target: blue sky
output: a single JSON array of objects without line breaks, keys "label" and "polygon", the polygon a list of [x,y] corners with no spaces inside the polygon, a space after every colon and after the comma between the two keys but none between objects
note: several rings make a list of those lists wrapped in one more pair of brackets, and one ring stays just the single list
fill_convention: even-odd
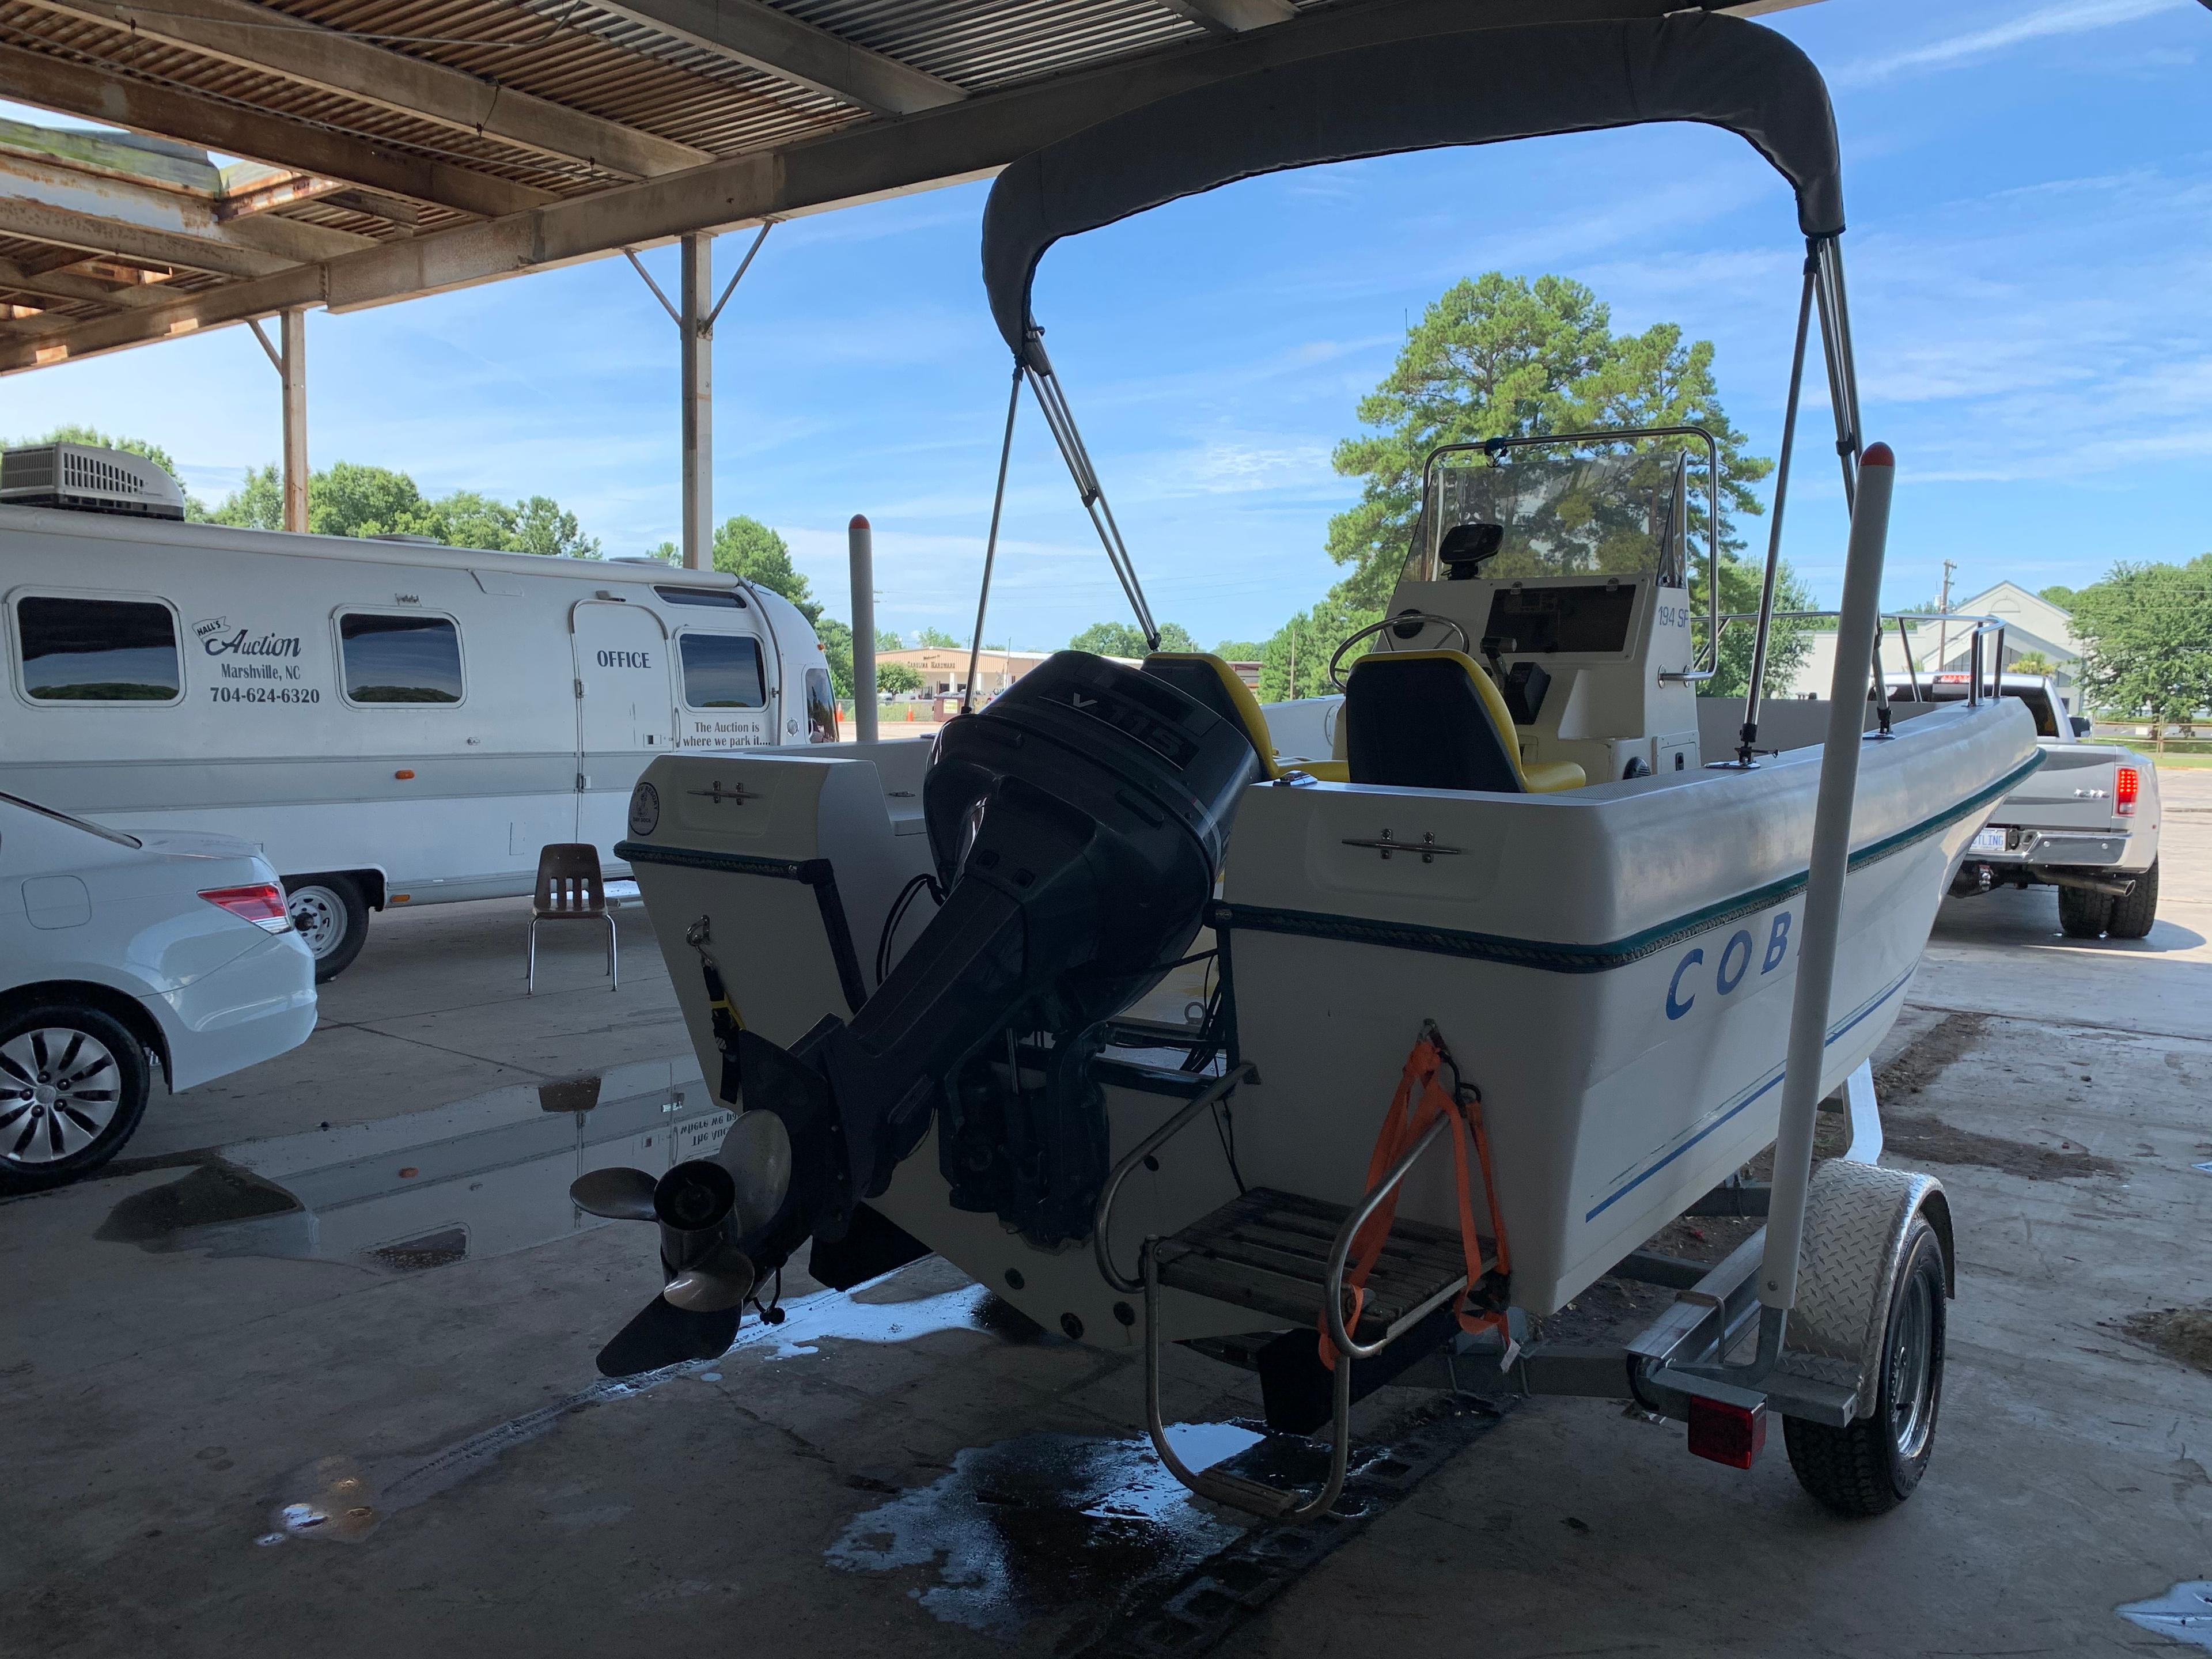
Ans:
[{"label": "blue sky", "polygon": [[[2185,560],[2212,547],[2212,14],[2196,0],[1829,0],[1765,20],[1802,44],[1830,79],[1844,147],[1849,269],[1869,435],[1891,442],[1901,466],[1885,598],[1903,605],[1934,595],[1948,557],[1961,595],[1998,580],[2082,585],[2120,559]],[[1423,305],[1458,277],[1489,270],[1574,276],[1609,301],[1620,330],[1668,319],[1714,343],[1725,406],[1763,454],[1777,446],[1800,253],[1787,186],[1737,137],[1684,125],[1352,163],[1247,182],[1058,246],[1041,268],[1036,307],[1154,606],[1205,641],[1264,636],[1338,575],[1322,550],[1327,520],[1357,493],[1327,462]],[[859,511],[875,523],[880,624],[969,633],[1009,367],[985,310],[975,257],[985,186],[971,185],[780,226],[721,319],[716,343],[716,514],[746,511],[780,528],[832,611],[845,613],[844,522]],[[674,325],[620,258],[360,313],[310,317],[311,455],[400,466],[428,489],[556,495],[616,553],[641,551],[677,533]],[[156,440],[210,500],[279,450],[276,376],[248,332],[233,328],[0,381],[0,433],[76,420]],[[1032,405],[1024,405],[988,639],[1046,647],[1125,609]],[[1819,446],[1794,497],[1785,554],[1828,604],[1840,584],[1841,498]],[[718,244],[719,270],[733,270],[750,232]],[[645,256],[672,292],[673,252]]]}]

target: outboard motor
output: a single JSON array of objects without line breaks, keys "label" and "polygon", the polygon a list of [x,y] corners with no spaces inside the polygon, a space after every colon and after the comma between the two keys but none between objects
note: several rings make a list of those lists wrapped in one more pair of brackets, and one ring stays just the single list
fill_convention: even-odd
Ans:
[{"label": "outboard motor", "polygon": [[665,1202],[639,1187],[620,1213],[660,1220],[669,1286],[599,1357],[602,1370],[624,1375],[726,1346],[750,1287],[813,1237],[837,1241],[938,1120],[940,1164],[957,1208],[994,1212],[1043,1246],[1084,1237],[1109,1159],[1103,1104],[1085,1063],[1103,1043],[1102,1024],[1152,988],[1190,944],[1210,901],[1237,799],[1260,774],[1248,735],[1163,681],[1083,653],[1058,653],[985,708],[945,726],[924,787],[924,816],[944,903],[931,923],[848,1024],[830,1015],[787,1051],[747,1030],[737,1036],[744,1110],[716,1159],[670,1170]]}]

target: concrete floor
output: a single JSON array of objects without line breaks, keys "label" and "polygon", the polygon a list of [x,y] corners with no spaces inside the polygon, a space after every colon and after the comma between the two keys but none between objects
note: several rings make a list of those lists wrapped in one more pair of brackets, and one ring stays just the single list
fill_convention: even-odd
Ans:
[{"label": "concrete floor", "polygon": [[[1134,1443],[1140,1381],[1127,1360],[1033,1332],[942,1263],[925,1261],[853,1298],[792,1282],[791,1320],[642,1390],[603,1384],[591,1355],[652,1291],[651,1234],[627,1224],[579,1227],[564,1188],[580,1166],[680,1156],[685,1134],[710,1130],[643,915],[623,918],[624,987],[610,995],[589,944],[552,942],[535,1000],[521,997],[520,910],[489,903],[380,918],[357,967],[325,990],[323,1028],[296,1055],[153,1107],[126,1159],[105,1178],[0,1206],[0,1416],[11,1441],[0,1503],[0,1654],[629,1654],[711,1644],[747,1653],[992,1655],[1066,1652],[1240,1535],[1235,1519],[1187,1500]],[[2062,939],[2048,890],[1948,902],[1909,1008],[1880,1059],[1893,1160],[1936,1169],[1954,1195],[1963,1269],[1936,1463],[1913,1502],[1879,1522],[1840,1522],[1802,1497],[1777,1443],[1747,1474],[1689,1458],[1679,1429],[1632,1421],[1602,1401],[1525,1404],[1229,1638],[1225,1653],[1925,1655],[2181,1650],[2112,1611],[2212,1572],[2212,1376],[2158,1352],[2137,1316],[2212,1304],[2212,774],[2167,772],[2164,919],[2137,945]],[[1176,1355],[1167,1400],[1197,1456],[1234,1451],[1257,1397],[1233,1371]],[[1391,1389],[1362,1412],[1378,1436],[1418,1397]]]}]

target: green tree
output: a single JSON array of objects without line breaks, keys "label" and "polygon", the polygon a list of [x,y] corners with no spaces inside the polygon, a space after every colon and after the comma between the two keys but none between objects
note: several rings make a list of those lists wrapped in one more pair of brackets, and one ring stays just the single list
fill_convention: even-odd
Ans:
[{"label": "green tree", "polygon": [[2212,552],[2184,564],[2117,563],[2104,580],[2075,593],[2072,614],[2075,630],[2084,643],[2082,683],[2090,705],[2112,716],[2191,725],[2212,704]]},{"label": "green tree", "polygon": [[919,671],[908,663],[895,662],[878,662],[877,672],[878,695],[884,696],[897,696],[920,691],[924,683]]},{"label": "green tree", "polygon": [[877,635],[877,649],[879,653],[900,651],[906,648],[900,635],[895,631],[878,629]]},{"label": "green tree", "polygon": [[2054,665],[2044,653],[2032,651],[2018,654],[2007,666],[2007,672],[2035,676],[2050,676],[2054,671]]},{"label": "green tree", "polygon": [[[342,461],[309,477],[309,532],[339,536],[417,535],[455,547],[589,558],[600,556],[598,539],[584,533],[575,515],[544,495],[510,503],[461,489],[435,500],[427,499],[409,474],[392,469]],[[254,470],[212,515],[216,521],[244,527],[277,529],[283,526],[283,482],[274,463]]]},{"label": "green tree", "polygon": [[[1364,608],[1351,604],[1345,596],[1346,583],[1341,585],[1306,611],[1293,617],[1264,645],[1260,654],[1262,664],[1257,695],[1264,702],[1334,695],[1339,690],[1328,675],[1330,659],[1340,644],[1352,634],[1382,619],[1382,607]],[[1354,647],[1352,657],[1361,653],[1361,647]]]},{"label": "green tree", "polygon": [[2061,585],[2054,585],[2039,589],[2037,596],[2063,610],[2072,611],[2078,590]]},{"label": "green tree", "polygon": [[[1358,419],[1370,431],[1340,443],[1331,459],[1338,473],[1363,479],[1360,500],[1330,521],[1327,550],[1349,571],[1328,598],[1270,642],[1263,685],[1289,684],[1290,631],[1380,614],[1402,571],[1415,528],[1426,458],[1440,445],[1565,431],[1688,424],[1715,434],[1721,454],[1722,605],[1729,611],[1757,608],[1760,574],[1742,560],[1734,519],[1764,512],[1752,486],[1771,470],[1768,459],[1750,454],[1718,400],[1711,342],[1686,342],[1678,325],[1660,323],[1639,334],[1614,335],[1608,308],[1587,286],[1564,277],[1513,278],[1495,271],[1456,283],[1423,312],[1384,381],[1357,406]],[[1749,675],[1750,629],[1727,632],[1710,694],[1740,693]],[[1770,643],[1768,689],[1785,684],[1808,647],[1791,625],[1779,623]],[[1693,486],[1686,515],[1691,547],[1701,555],[1707,534],[1705,491]],[[1802,608],[1805,590],[1785,568],[1778,577],[1778,608]],[[1702,556],[1692,556],[1693,610],[1710,610],[1711,596]],[[1298,638],[1297,695],[1312,695],[1307,639]],[[1686,440],[1666,440],[1660,447],[1703,449]]]},{"label": "green tree", "polygon": [[817,614],[810,619],[824,653],[837,697],[848,699],[854,696],[855,687],[853,655],[853,634],[848,623],[819,613],[817,606]]},{"label": "green tree", "polygon": [[[805,615],[810,623],[818,623],[823,607],[813,597],[808,579],[794,568],[786,539],[771,528],[750,516],[738,515],[724,520],[714,534],[713,567],[780,594]],[[849,638],[848,635],[848,674],[849,678]]]},{"label": "green tree", "polygon": [[183,489],[181,476],[174,460],[164,447],[147,439],[108,434],[83,423],[60,423],[40,436],[6,441],[3,447],[15,448],[58,442],[70,442],[118,450],[150,460],[176,481],[183,495],[186,520],[204,522],[211,517],[206,505]]},{"label": "green tree", "polygon": [[962,647],[963,642],[933,627],[924,627],[915,636],[915,647],[921,648],[956,649]]},{"label": "green tree", "polygon": [[[1142,659],[1151,650],[1140,629],[1133,623],[1101,622],[1091,625],[1071,639],[1067,648],[1109,657]],[[1159,649],[1164,652],[1194,653],[1200,649],[1192,636],[1179,623],[1159,623]]]},{"label": "green tree", "polygon": [[1263,641],[1221,641],[1213,648],[1213,653],[1226,661],[1256,661],[1263,658],[1267,644]]}]

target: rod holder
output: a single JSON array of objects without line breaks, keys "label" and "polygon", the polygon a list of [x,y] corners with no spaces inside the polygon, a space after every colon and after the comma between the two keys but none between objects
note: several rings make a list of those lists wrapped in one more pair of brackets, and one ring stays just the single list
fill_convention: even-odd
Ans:
[{"label": "rod holder", "polygon": [[866,516],[855,514],[848,525],[848,550],[851,592],[852,674],[854,699],[854,732],[857,741],[872,742],[878,737],[876,647],[877,637],[873,610],[872,532]]}]

